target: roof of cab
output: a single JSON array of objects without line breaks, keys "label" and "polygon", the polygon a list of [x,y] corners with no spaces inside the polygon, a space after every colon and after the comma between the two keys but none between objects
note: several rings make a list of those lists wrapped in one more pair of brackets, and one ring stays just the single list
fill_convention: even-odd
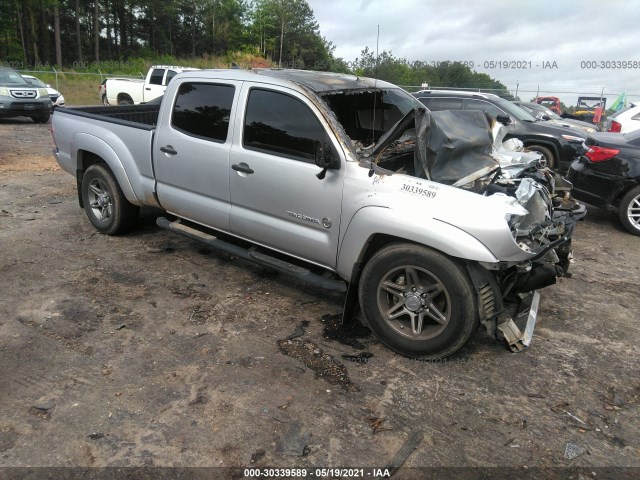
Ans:
[{"label": "roof of cab", "polygon": [[223,78],[250,81],[260,81],[255,75],[269,77],[272,84],[285,85],[293,83],[303,86],[318,94],[344,91],[345,90],[363,90],[385,88],[400,88],[385,81],[345,74],[291,69],[254,69],[250,70],[234,69],[220,69],[216,70],[205,70],[185,72],[180,74],[181,78],[208,76],[207,72],[216,73],[215,78]]}]

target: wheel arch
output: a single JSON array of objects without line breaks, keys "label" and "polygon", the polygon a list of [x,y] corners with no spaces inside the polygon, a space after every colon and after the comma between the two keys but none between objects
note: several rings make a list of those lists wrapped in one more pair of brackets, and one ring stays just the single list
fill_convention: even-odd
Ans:
[{"label": "wheel arch", "polygon": [[557,168],[558,164],[560,161],[560,150],[558,146],[552,141],[546,140],[532,139],[523,140],[523,146],[527,147],[539,145],[539,146],[547,148],[551,150],[555,158],[555,164],[554,168]]},{"label": "wheel arch", "polygon": [[118,106],[122,100],[127,100],[131,101],[131,104],[134,104],[134,102],[132,98],[128,93],[122,92],[120,94],[119,92],[116,99],[117,101]]},{"label": "wheel arch", "polygon": [[[101,163],[106,165],[114,176],[127,200],[134,205],[142,205],[135,193],[130,180],[118,156],[112,148],[103,140],[97,137],[86,134],[75,134],[73,140],[73,153],[72,155],[75,160],[76,170],[76,179],[78,186],[81,185],[83,175],[87,168],[94,164]],[[82,207],[82,199],[80,201]]]},{"label": "wheel arch", "polygon": [[[337,261],[337,272],[350,283],[357,281],[360,267],[377,251],[390,243],[410,243],[425,246],[453,258],[494,263],[498,261],[493,254],[480,242],[472,236],[464,231],[446,223],[432,219],[425,219],[420,228],[416,228],[415,224],[409,225],[392,210],[384,207],[369,206],[359,209],[349,223],[340,243]],[[380,226],[385,226],[385,231],[380,230]]]}]

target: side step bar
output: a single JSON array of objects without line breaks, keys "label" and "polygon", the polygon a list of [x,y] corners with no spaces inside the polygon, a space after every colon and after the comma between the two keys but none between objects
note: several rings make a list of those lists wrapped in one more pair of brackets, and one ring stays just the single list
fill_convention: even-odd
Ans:
[{"label": "side step bar", "polygon": [[202,242],[217,250],[236,256],[262,266],[291,276],[303,282],[328,290],[339,292],[347,292],[347,286],[346,282],[336,279],[330,279],[314,273],[309,270],[277,258],[272,257],[254,250],[241,247],[222,240],[216,237],[186,225],[182,224],[179,220],[172,222],[163,217],[158,217],[156,222],[159,227],[169,231],[177,233],[193,240]]}]

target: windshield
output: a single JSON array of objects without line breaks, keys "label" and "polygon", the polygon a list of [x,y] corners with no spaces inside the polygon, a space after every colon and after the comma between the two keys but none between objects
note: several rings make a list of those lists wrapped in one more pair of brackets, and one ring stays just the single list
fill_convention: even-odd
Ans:
[{"label": "windshield", "polygon": [[46,88],[46,85],[40,80],[34,77],[28,78],[30,77],[26,77],[25,80],[32,85],[38,87],[42,87]]},{"label": "windshield", "polygon": [[405,91],[400,89],[368,89],[360,90],[356,89],[348,90],[332,91],[320,95],[323,100],[327,103],[351,140],[367,143],[374,143],[409,112],[417,108],[423,108],[422,104],[415,98]]},{"label": "windshield", "polygon": [[0,69],[0,85],[9,86],[14,86],[12,85],[21,86],[26,86],[30,85],[23,79],[24,78],[12,69]]},{"label": "windshield", "polygon": [[493,99],[494,103],[510,115],[520,121],[535,122],[536,118],[527,111],[511,102],[496,96]]}]

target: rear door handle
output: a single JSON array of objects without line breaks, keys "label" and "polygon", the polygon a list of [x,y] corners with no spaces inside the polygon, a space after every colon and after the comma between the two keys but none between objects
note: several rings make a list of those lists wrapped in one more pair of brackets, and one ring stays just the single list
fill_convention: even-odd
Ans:
[{"label": "rear door handle", "polygon": [[177,151],[170,145],[166,145],[168,146],[160,147],[160,151],[161,151],[168,154],[175,155],[177,154]]},{"label": "rear door handle", "polygon": [[236,171],[245,173],[249,174],[253,174],[254,170],[249,167],[246,163],[239,163],[241,164],[236,164],[232,165],[232,169]]}]

